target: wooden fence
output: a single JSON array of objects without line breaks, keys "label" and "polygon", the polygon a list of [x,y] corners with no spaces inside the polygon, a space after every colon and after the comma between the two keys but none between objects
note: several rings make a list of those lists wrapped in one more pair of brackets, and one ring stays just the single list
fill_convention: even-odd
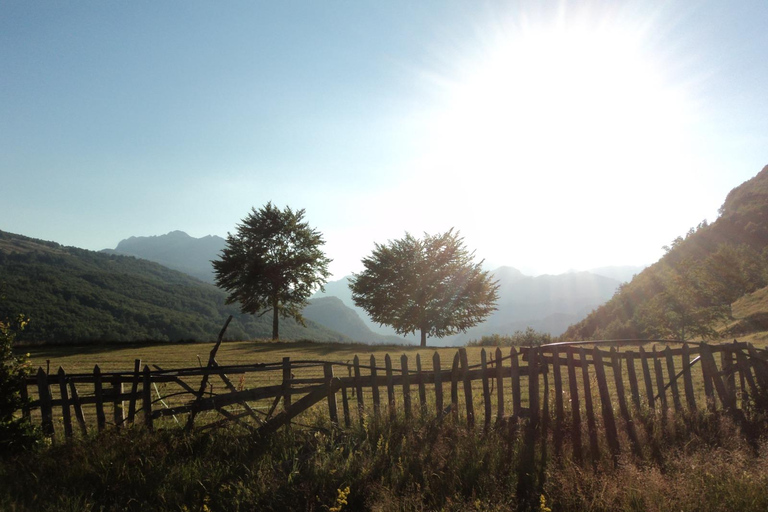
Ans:
[{"label": "wooden fence", "polygon": [[[447,366],[436,351],[430,364],[402,355],[397,366],[387,353],[382,367],[373,355],[365,365],[357,356],[349,363],[284,358],[281,362],[220,366],[215,360],[216,344],[205,367],[174,369],[144,366],[137,360],[131,372],[101,372],[97,365],[92,373],[67,374],[62,368],[48,375],[41,367],[35,376],[28,379],[21,392],[32,399],[21,413],[41,423],[43,431],[51,437],[62,431],[65,439],[92,429],[119,428],[139,422],[152,430],[158,421],[185,421],[186,428],[209,428],[230,421],[266,436],[310,409],[339,425],[401,414],[408,418],[416,414],[465,422],[469,429],[481,423],[486,430],[501,422],[515,428],[522,420],[534,436],[550,439],[556,454],[562,452],[564,440],[569,438],[575,460],[584,458],[582,436],[586,435],[590,457],[595,461],[606,447],[614,457],[627,448],[639,456],[647,433],[642,428],[649,413],[657,413],[663,419],[676,412],[709,410],[741,417],[768,396],[768,354],[746,343],[700,344],[619,350],[605,342],[585,342],[528,348],[480,350],[480,362],[470,366],[467,350],[461,347]],[[247,388],[244,383],[255,375],[263,385]],[[54,421],[54,410],[62,414]]]}]

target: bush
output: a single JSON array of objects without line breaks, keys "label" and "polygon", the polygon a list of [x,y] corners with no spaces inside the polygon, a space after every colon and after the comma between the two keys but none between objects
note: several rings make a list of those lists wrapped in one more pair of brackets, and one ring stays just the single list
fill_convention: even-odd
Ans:
[{"label": "bush", "polygon": [[512,335],[502,335],[496,334],[484,336],[479,340],[472,340],[467,343],[467,346],[481,346],[506,347],[513,346],[520,347],[539,346],[553,342],[550,333],[538,332],[529,326],[524,332],[519,330],[515,331]]},{"label": "bush", "polygon": [[14,320],[0,320],[0,456],[32,447],[41,439],[40,432],[25,418],[17,418],[17,413],[23,406],[25,399],[21,397],[20,389],[29,372],[30,366],[26,356],[17,356],[13,354],[13,342],[16,332],[22,330],[27,323],[27,319],[21,315]]}]

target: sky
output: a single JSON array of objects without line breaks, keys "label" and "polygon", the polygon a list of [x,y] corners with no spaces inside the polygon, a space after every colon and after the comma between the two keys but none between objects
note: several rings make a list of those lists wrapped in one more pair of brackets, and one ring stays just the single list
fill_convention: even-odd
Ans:
[{"label": "sky", "polygon": [[532,275],[617,265],[646,265],[657,261],[667,244],[704,220],[714,221],[728,191],[757,174],[768,162],[768,1],[750,1],[435,1],[61,2],[0,0],[0,230],[93,250],[115,247],[121,239],[182,230],[195,237],[228,234],[252,210],[268,203],[306,210],[306,221],[323,234],[334,279],[359,270],[376,243],[455,228],[489,269],[508,264]]}]

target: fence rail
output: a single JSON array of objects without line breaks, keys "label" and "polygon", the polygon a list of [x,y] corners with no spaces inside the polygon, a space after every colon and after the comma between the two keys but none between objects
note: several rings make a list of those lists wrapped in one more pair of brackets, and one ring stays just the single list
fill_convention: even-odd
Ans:
[{"label": "fence rail", "polygon": [[[718,345],[699,343],[672,347],[632,350],[602,349],[603,343],[554,344],[533,348],[481,350],[479,363],[470,365],[467,349],[459,348],[447,366],[435,351],[431,363],[401,355],[399,363],[387,353],[382,364],[372,355],[366,365],[356,356],[352,363],[284,358],[281,362],[219,366],[212,349],[208,367],[169,369],[144,365],[137,359],[131,372],[101,372],[97,364],[92,373],[67,374],[63,368],[49,375],[42,368],[22,386],[22,393],[32,399],[21,412],[39,423],[47,436],[62,432],[67,439],[74,436],[76,427],[84,436],[90,429],[121,428],[139,421],[152,430],[158,420],[187,415],[186,428],[208,428],[230,421],[263,435],[274,431],[310,409],[326,414],[331,423],[348,425],[372,417],[419,414],[464,421],[470,429],[480,422],[486,430],[499,421],[515,426],[523,419],[530,430],[545,438],[551,432],[555,454],[562,451],[564,439],[570,439],[575,459],[583,459],[582,435],[586,433],[591,458],[599,457],[602,445],[615,457],[629,446],[632,453],[640,455],[645,435],[643,419],[651,412],[662,415],[701,410],[726,413],[738,419],[768,395],[768,355],[750,344],[737,342]],[[255,374],[267,384],[245,389],[244,378]],[[54,422],[54,409],[61,413]],[[236,385],[232,376],[241,378]]]}]

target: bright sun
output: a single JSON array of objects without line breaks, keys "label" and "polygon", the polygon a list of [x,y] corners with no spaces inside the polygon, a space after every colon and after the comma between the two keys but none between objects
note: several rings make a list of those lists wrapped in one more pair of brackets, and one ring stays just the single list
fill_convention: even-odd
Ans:
[{"label": "bright sun", "polygon": [[[442,200],[456,204],[469,197],[482,198],[486,204],[503,203],[507,208],[498,215],[511,217],[536,211],[536,223],[528,235],[539,236],[542,230],[566,230],[558,235],[560,242],[568,244],[568,230],[574,232],[586,222],[600,222],[603,229],[620,229],[621,216],[605,217],[606,208],[623,206],[620,191],[630,185],[632,194],[652,194],[660,179],[667,179],[664,169],[684,169],[686,108],[682,88],[670,85],[661,56],[649,49],[649,28],[621,26],[614,23],[560,23],[546,26],[520,25],[483,43],[484,48],[470,59],[456,59],[454,76],[443,76],[440,83],[446,99],[430,130],[429,152],[418,164],[420,185],[427,186]],[[544,204],[572,205],[578,196],[581,226],[569,226],[570,219],[557,209],[540,207]],[[454,222],[463,226],[472,220],[465,213]]]}]

